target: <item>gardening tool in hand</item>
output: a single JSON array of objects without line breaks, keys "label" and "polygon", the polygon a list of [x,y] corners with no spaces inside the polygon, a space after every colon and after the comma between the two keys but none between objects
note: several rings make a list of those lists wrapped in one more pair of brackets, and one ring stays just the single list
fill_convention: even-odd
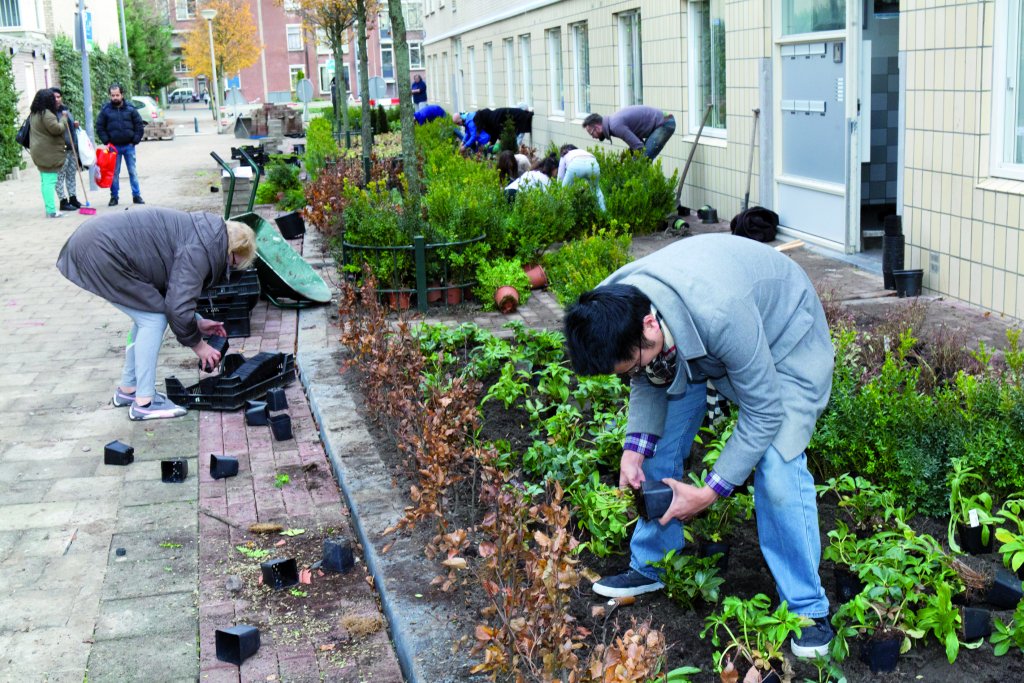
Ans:
[{"label": "gardening tool in hand", "polygon": [[681,217],[685,218],[680,200],[682,189],[684,185],[687,174],[696,150],[704,127],[708,120],[713,107],[712,103],[708,103],[703,117],[683,170],[682,175],[677,186],[675,194],[675,199],[677,206],[677,214]]},{"label": "gardening tool in hand", "polygon": [[746,190],[742,204],[741,210],[745,211],[749,206],[750,185],[751,181],[754,152],[754,146],[756,139],[760,110],[759,108],[753,108],[754,115],[752,128],[747,179]]},{"label": "gardening tool in hand", "polygon": [[82,173],[82,169],[80,165],[78,168],[78,173],[79,179],[82,185],[83,196],[85,200],[85,204],[79,208],[79,213],[85,215],[96,215],[96,209],[90,205],[86,187]]}]

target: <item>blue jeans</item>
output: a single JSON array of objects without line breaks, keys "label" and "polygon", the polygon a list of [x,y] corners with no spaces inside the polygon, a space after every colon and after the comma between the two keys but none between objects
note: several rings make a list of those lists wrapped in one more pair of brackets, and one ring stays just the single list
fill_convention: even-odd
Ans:
[{"label": "blue jeans", "polygon": [[645,155],[652,161],[657,157],[669,139],[674,133],[676,125],[673,117],[667,117],[663,124],[654,129],[644,144]]},{"label": "blue jeans", "polygon": [[127,165],[132,193],[133,197],[140,196],[141,193],[136,170],[136,165],[135,146],[131,144],[125,145],[113,145],[117,151],[117,155],[114,178],[110,188],[111,198],[116,200],[119,196],[119,182],[122,159]]},{"label": "blue jeans", "polygon": [[562,181],[567,186],[571,185],[577,178],[585,179],[595,193],[599,206],[602,211],[606,211],[605,199],[600,187],[600,169],[596,159],[590,158],[578,158],[569,162],[566,166],[566,171]]},{"label": "blue jeans", "polygon": [[125,359],[120,386],[128,388],[136,387],[136,397],[153,397],[155,393],[156,366],[167,322],[164,314],[137,310],[114,303],[113,305],[131,318],[133,322],[126,344]]},{"label": "blue jeans", "polygon": [[[760,547],[775,580],[780,599],[787,601],[790,612],[814,618],[827,616],[829,607],[818,573],[821,553],[816,499],[813,478],[808,469],[804,452],[787,463],[774,447],[769,447],[757,465],[754,478],[755,510]],[[671,476],[681,480],[683,465],[707,408],[705,384],[690,384],[682,397],[669,402],[664,433],[653,457],[644,462],[644,474],[649,481]],[[631,542],[631,567],[651,578],[658,576],[648,563],[660,560],[668,550],[683,548],[682,524],[675,519],[663,528],[656,520],[646,521],[641,519],[637,523]]]}]

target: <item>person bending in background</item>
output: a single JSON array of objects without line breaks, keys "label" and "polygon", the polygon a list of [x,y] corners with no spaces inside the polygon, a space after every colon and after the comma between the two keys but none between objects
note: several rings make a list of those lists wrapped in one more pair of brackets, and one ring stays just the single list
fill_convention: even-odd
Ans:
[{"label": "person bending in background", "polygon": [[631,151],[643,150],[646,157],[653,161],[661,151],[675,130],[675,120],[672,114],[656,108],[642,105],[627,106],[608,117],[593,112],[585,118],[582,124],[583,128],[596,140],[608,140],[612,137],[618,137],[626,143]]},{"label": "person bending in background", "polygon": [[86,220],[69,238],[60,252],[56,268],[77,286],[103,298],[132,319],[120,385],[116,388],[111,402],[118,407],[127,407],[130,420],[150,420],[183,416],[186,410],[155,390],[156,367],[165,329],[169,326],[180,344],[193,350],[205,370],[212,370],[220,362],[220,353],[204,340],[204,336],[227,336],[223,324],[196,315],[196,302],[202,290],[220,281],[230,269],[244,269],[252,263],[256,255],[255,236],[251,228],[239,222],[225,221],[215,214],[148,207]]},{"label": "person bending in background", "polygon": [[600,187],[600,168],[595,156],[586,150],[579,149],[569,143],[560,148],[561,157],[558,167],[558,180],[567,186],[579,179],[583,179],[588,183],[595,195],[599,206],[602,211],[606,210],[605,198]]}]

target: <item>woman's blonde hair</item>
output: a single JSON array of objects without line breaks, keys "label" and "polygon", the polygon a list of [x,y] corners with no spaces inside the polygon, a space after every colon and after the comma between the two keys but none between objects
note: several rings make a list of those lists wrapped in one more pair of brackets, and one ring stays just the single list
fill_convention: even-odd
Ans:
[{"label": "woman's blonde hair", "polygon": [[237,269],[245,269],[252,265],[256,255],[256,247],[254,231],[244,223],[228,220],[226,224],[228,236],[228,247],[229,253],[241,257]]}]

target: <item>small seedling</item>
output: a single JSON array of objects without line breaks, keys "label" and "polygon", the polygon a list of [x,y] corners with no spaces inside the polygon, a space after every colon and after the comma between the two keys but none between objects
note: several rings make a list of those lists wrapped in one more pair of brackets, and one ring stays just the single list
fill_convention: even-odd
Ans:
[{"label": "small seedling", "polygon": [[266,558],[270,555],[270,551],[248,546],[240,545],[235,547],[240,553],[250,559],[258,560]]},{"label": "small seedling", "polygon": [[280,532],[280,535],[288,536],[292,537],[304,534],[306,529],[293,528],[289,528],[284,530]]},{"label": "small seedling", "polygon": [[308,597],[308,592],[300,590],[296,588],[293,588],[289,591],[292,596],[299,597],[303,598]]},{"label": "small seedling", "polygon": [[279,489],[290,483],[290,476],[287,474],[277,474],[274,482],[274,486]]},{"label": "small seedling", "polygon": [[159,544],[159,547],[172,549],[181,548],[183,544],[167,541]]}]

